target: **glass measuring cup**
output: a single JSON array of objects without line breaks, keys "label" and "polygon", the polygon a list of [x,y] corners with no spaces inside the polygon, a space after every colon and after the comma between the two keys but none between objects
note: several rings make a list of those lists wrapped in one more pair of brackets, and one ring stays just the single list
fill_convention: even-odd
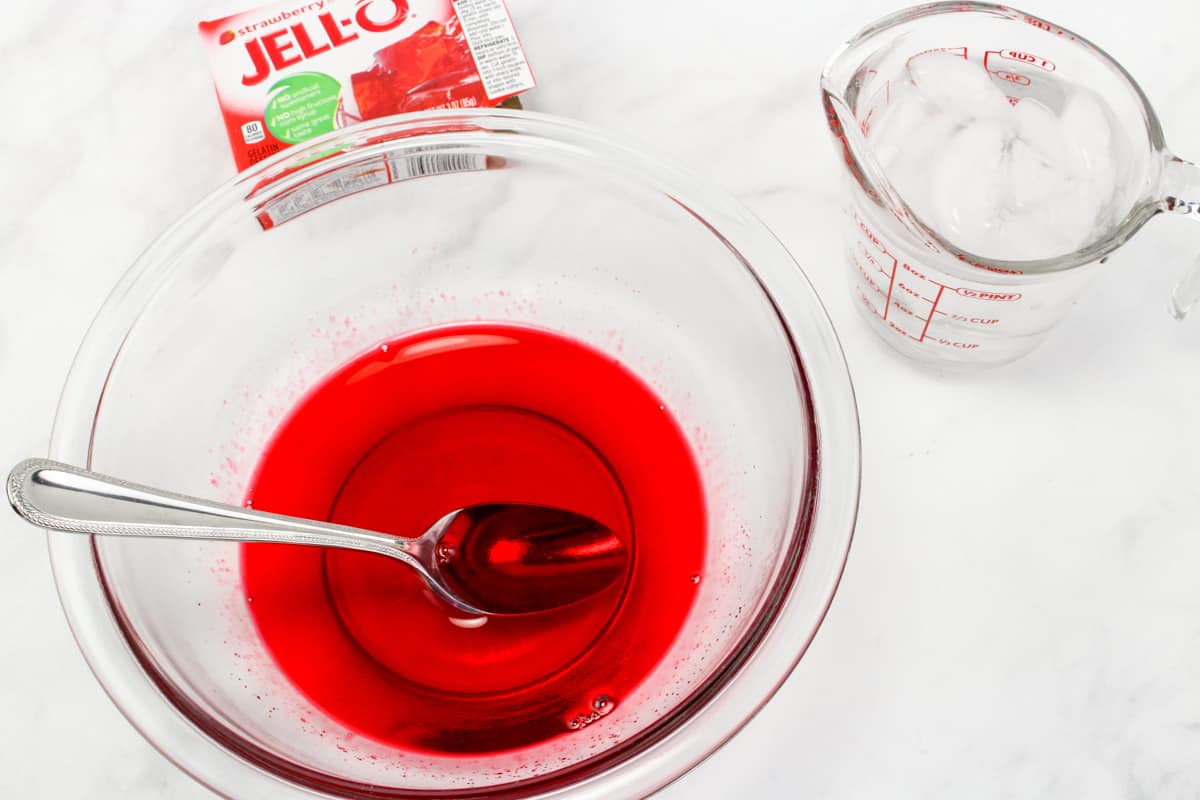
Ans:
[{"label": "glass measuring cup", "polygon": [[[901,10],[866,27],[837,52],[821,74],[821,89],[827,120],[850,176],[847,253],[855,302],[873,329],[900,352],[926,362],[996,365],[1028,353],[1047,336],[1100,264],[1157,213],[1173,212],[1200,218],[1200,169],[1168,151],[1157,117],[1137,83],[1104,51],[1069,30],[1015,9],[983,3],[942,2]],[[1177,286],[1170,309],[1181,319],[1200,295],[1199,261]]]}]

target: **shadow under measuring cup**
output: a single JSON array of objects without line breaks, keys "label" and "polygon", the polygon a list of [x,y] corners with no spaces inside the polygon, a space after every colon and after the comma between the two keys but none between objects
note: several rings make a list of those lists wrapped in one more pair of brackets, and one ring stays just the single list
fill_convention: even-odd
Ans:
[{"label": "shadow under measuring cup", "polygon": [[[1106,258],[1156,214],[1173,211],[1200,219],[1200,167],[1178,158],[1167,149],[1157,117],[1137,83],[1104,51],[1068,30],[1015,9],[980,3],[947,2],[924,5],[892,14],[865,28],[836,53],[821,75],[822,98],[829,125],[849,175],[847,257],[856,303],[872,328],[898,351],[921,361],[986,366],[1014,361],[1041,343]],[[1199,259],[1176,287],[1170,311],[1181,319],[1200,296]]]}]

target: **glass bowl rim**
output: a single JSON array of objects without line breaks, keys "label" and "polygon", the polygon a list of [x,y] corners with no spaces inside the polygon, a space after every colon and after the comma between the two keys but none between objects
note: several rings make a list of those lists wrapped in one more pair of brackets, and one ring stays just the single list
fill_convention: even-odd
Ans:
[{"label": "glass bowl rim", "polygon": [[[319,157],[340,141],[359,148],[373,136],[454,136],[444,124],[463,130],[522,134],[555,143],[570,143],[582,152],[632,169],[693,215],[733,250],[730,238],[707,221],[716,215],[737,223],[760,245],[775,250],[776,276],[790,285],[783,299],[752,269],[789,334],[809,408],[813,452],[810,460],[811,504],[790,537],[794,563],[777,578],[766,607],[736,651],[687,701],[649,731],[634,736],[635,748],[619,747],[542,778],[478,790],[479,797],[599,798],[644,797],[674,781],[716,751],[754,717],[782,685],[809,646],[828,609],[845,566],[857,513],[860,479],[860,447],[857,410],[848,370],[829,317],[807,278],[774,234],[732,196],[703,184],[629,146],[616,143],[579,123],[531,111],[469,110],[423,112],[387,118],[335,132],[285,150],[239,174],[206,197],[158,237],[118,281],[85,334],[64,385],[51,438],[50,457],[91,465],[91,432],[111,365],[118,355],[125,334],[152,293],[154,270],[170,274],[169,254],[201,234],[232,207],[248,203],[264,189],[328,167]],[[199,782],[223,796],[257,796],[289,790],[297,796],[339,797],[356,784],[338,779],[302,786],[269,768],[270,759],[258,762],[225,746],[187,717],[131,646],[108,596],[91,537],[48,535],[48,547],[60,600],[77,643],[98,681],[122,714],[162,755]],[[794,589],[803,578],[815,587],[814,597],[801,604]],[[449,796],[440,791],[397,790],[397,797]]]}]

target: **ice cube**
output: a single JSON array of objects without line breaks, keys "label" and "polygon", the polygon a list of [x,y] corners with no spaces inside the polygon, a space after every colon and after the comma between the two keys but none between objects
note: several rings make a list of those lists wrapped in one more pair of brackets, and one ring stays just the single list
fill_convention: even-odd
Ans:
[{"label": "ice cube", "polygon": [[1058,167],[1040,151],[1025,139],[1016,138],[1009,145],[1005,161],[1009,172],[1006,178],[1008,192],[1011,196],[1011,205],[1018,210],[1036,210],[1062,189],[1061,178],[1057,173]]},{"label": "ice cube", "polygon": [[1133,161],[1128,156],[1128,144],[1110,111],[1104,107],[1098,97],[1084,93],[1077,93],[1071,97],[1064,109],[1062,117],[1064,129],[1072,144],[1071,152],[1075,169],[1080,173],[1085,192],[1096,201],[1093,239],[1124,216],[1137,193],[1137,182],[1130,175]]},{"label": "ice cube", "polygon": [[1041,258],[1067,255],[1077,250],[1093,238],[1097,223],[1097,217],[1102,205],[1100,198],[1087,192],[1085,187],[1076,185],[1066,189],[1043,208],[1037,229],[1041,233],[1043,241],[1040,250],[1035,257]]},{"label": "ice cube", "polygon": [[919,103],[905,102],[900,98],[893,104],[878,104],[870,119],[870,126],[867,137],[875,147],[882,143],[898,146],[920,129],[928,120],[928,113]]},{"label": "ice cube", "polygon": [[892,82],[891,99],[872,118],[870,142],[896,192],[924,222],[957,246],[987,259],[1030,260],[1066,255],[1106,232],[1106,227],[1122,217],[1141,186],[1127,157],[1128,143],[1102,100],[1081,87],[1064,84],[1062,93],[1048,92],[1043,96],[1066,99],[1060,114],[1034,95],[1010,105],[999,83],[978,64],[964,59],[961,52],[945,51],[911,57],[904,76]]},{"label": "ice cube", "polygon": [[939,159],[931,164],[934,171],[931,183],[929,222],[955,244],[971,252],[986,253],[992,238],[992,230],[1001,220],[1000,212],[1005,189],[1003,156],[1006,133],[1003,124],[988,120],[979,120],[964,126],[951,138]]},{"label": "ice cube", "polygon": [[[873,143],[888,180],[899,197],[924,219],[930,214],[928,197],[930,190],[929,164],[936,162],[954,135],[960,121],[939,111],[930,117],[919,104],[909,103],[905,114],[914,113],[919,116],[911,125],[890,127],[884,130],[885,138]],[[903,136],[893,134],[903,132]]]},{"label": "ice cube", "polygon": [[1015,135],[1042,156],[1043,160],[1049,164],[1057,164],[1067,158],[1068,146],[1063,123],[1056,114],[1043,104],[1032,98],[1026,98],[1014,107],[1010,107],[1010,117],[1016,125]]},{"label": "ice cube", "polygon": [[1063,110],[1060,123],[1064,137],[1071,142],[1072,153],[1082,162],[1080,168],[1086,170],[1096,169],[1108,173],[1115,172],[1111,163],[1112,118],[1096,97],[1090,94],[1076,92],[1069,98]]},{"label": "ice cube", "polygon": [[1004,113],[1009,108],[1005,95],[993,82],[982,64],[964,58],[961,52],[945,51],[928,53],[913,57],[908,64],[908,74],[918,94],[925,103],[962,117],[991,117]]}]

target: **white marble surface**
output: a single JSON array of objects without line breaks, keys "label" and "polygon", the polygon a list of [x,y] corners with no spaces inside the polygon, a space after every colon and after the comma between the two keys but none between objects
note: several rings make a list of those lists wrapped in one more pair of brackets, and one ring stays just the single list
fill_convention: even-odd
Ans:
[{"label": "white marble surface", "polygon": [[[1200,439],[1200,323],[1177,325],[1164,312],[1167,289],[1181,259],[1200,248],[1200,230],[1180,220],[1156,220],[1120,253],[1045,347],[1009,368],[962,378],[921,371],[886,351],[855,315],[840,254],[839,174],[816,97],[818,69],[841,38],[895,5],[889,0],[823,4],[687,1],[590,3],[510,0],[540,85],[527,104],[629,137],[735,192],[770,224],[809,272],[838,327],[859,394],[864,444],[862,515],[845,580],[816,643],[783,690],[745,731],[709,761],[661,794],[665,798],[788,797],[989,797],[1188,798],[1200,796],[1200,485],[1196,444]],[[212,7],[182,3],[61,0],[5,5],[0,32],[0,89],[7,111],[0,125],[0,464],[45,450],[58,390],[86,325],[110,285],[155,233],[233,172],[194,23]],[[41,536],[1,514],[0,797],[197,798],[211,796],[151,749],[111,706],[79,657],[58,607]],[[1075,28],[1107,48],[1139,78],[1179,151],[1200,157],[1200,69],[1193,63],[1200,6],[1157,0],[1111,9],[1084,0],[1030,0],[1025,9]]]}]

